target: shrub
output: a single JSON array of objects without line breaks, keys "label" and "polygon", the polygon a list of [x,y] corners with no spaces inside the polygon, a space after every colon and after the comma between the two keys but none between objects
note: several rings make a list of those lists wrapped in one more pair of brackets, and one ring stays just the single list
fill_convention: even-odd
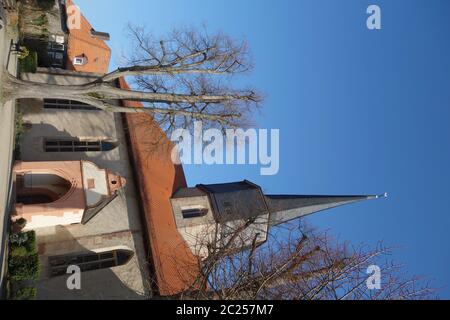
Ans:
[{"label": "shrub", "polygon": [[[25,130],[24,124],[23,115],[21,112],[17,111],[16,113],[15,120],[15,141],[14,152],[15,160],[20,160],[21,158],[21,151],[20,146],[21,148],[20,142]],[[22,218],[21,217],[13,226],[13,233],[17,233],[22,230],[25,226],[26,224],[26,220]],[[20,226],[24,223],[23,227]],[[19,224],[17,227],[17,223]]]},{"label": "shrub", "polygon": [[12,258],[21,257],[27,257],[29,254],[26,248],[22,246],[18,247],[12,247],[10,254]]},{"label": "shrub", "polygon": [[28,233],[21,233],[17,234],[12,234],[10,237],[10,241],[13,246],[21,246],[27,242],[29,238],[28,237]]},{"label": "shrub", "polygon": [[36,254],[37,252],[36,234],[35,231],[31,231],[24,233],[14,234],[10,236],[10,241],[12,245],[12,248],[17,247],[25,247],[29,255]]},{"label": "shrub", "polygon": [[36,235],[34,231],[32,231],[25,233],[15,234],[10,237],[11,245],[11,251],[9,259],[9,275],[11,280],[15,281],[38,280],[40,275],[40,266],[38,252],[37,253]]},{"label": "shrub", "polygon": [[37,254],[33,254],[23,257],[16,257],[10,256],[9,265],[9,273],[10,279],[15,281],[38,280],[40,275],[40,269],[39,258]]},{"label": "shrub", "polygon": [[23,59],[19,60],[20,64],[20,71],[23,73],[35,73],[37,69],[38,65],[38,55],[36,51],[32,51],[34,52],[30,52],[28,56],[27,56]]},{"label": "shrub", "polygon": [[29,56],[30,52],[27,47],[21,47],[20,46],[21,50],[18,55],[18,59],[22,60]]},{"label": "shrub", "polygon": [[37,251],[36,234],[34,231],[30,231],[26,233],[28,238],[24,245],[27,249],[28,253],[32,255],[37,254]]},{"label": "shrub", "polygon": [[36,288],[28,287],[20,289],[16,292],[15,292],[12,298],[15,300],[32,300],[36,299],[37,295],[37,291]]}]

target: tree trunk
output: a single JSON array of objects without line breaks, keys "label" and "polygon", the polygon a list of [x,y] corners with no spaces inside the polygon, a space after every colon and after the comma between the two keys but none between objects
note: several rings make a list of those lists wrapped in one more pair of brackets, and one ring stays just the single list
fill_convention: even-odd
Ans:
[{"label": "tree trunk", "polygon": [[92,84],[86,85],[57,85],[27,81],[16,78],[7,72],[3,72],[2,83],[2,96],[5,101],[20,99],[34,99],[32,98],[41,99],[47,98],[56,99],[69,99],[77,97],[81,97],[92,92],[93,86]]},{"label": "tree trunk", "polygon": [[133,91],[121,89],[105,83],[94,82],[81,85],[59,85],[33,82],[19,79],[4,71],[2,81],[2,96],[3,102],[19,99],[52,99],[73,100],[88,104],[103,110],[111,112],[126,113],[168,114],[185,116],[212,121],[218,121],[222,119],[238,118],[242,115],[236,113],[224,114],[211,114],[198,112],[188,111],[181,109],[150,107],[146,108],[140,107],[123,107],[119,105],[114,105],[110,100],[126,100],[157,103],[165,103],[169,105],[174,103],[221,102],[239,98],[233,95],[213,96],[204,95],[196,96],[173,94],[150,93],[138,91]]}]

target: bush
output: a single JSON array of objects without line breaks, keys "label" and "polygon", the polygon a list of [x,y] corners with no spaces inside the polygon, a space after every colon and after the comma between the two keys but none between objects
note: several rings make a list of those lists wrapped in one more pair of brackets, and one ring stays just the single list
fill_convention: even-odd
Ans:
[{"label": "bush", "polygon": [[28,237],[28,239],[24,246],[26,247],[28,252],[32,255],[37,254],[38,250],[37,251],[36,234],[34,231],[30,231],[26,233]]},{"label": "bush", "polygon": [[28,48],[24,47],[21,47],[21,50],[18,55],[18,59],[22,60],[26,58],[28,55],[29,57],[30,52],[29,52]]},{"label": "bush", "polygon": [[12,247],[10,254],[12,258],[21,257],[27,257],[29,254],[26,248],[21,246],[19,247]]},{"label": "bush", "polygon": [[39,258],[37,254],[33,254],[23,257],[16,257],[10,256],[9,265],[9,273],[10,279],[15,281],[38,280],[40,275],[40,269]]},{"label": "bush", "polygon": [[11,250],[9,260],[9,275],[11,280],[15,281],[38,280],[40,275],[40,266],[38,252],[37,253],[36,235],[34,231],[29,231],[31,232],[16,234],[11,236]]},{"label": "bush", "polygon": [[17,234],[12,234],[10,237],[10,241],[13,246],[21,246],[23,245],[29,240],[28,233],[19,233]]},{"label": "bush", "polygon": [[36,288],[28,287],[26,288],[19,289],[17,292],[15,292],[12,298],[15,300],[32,300],[36,299],[37,295],[37,291]]},{"label": "bush", "polygon": [[12,245],[12,247],[21,247],[19,246],[25,247],[27,251],[30,255],[33,254],[37,253],[37,250],[36,235],[35,231],[31,231],[23,233],[13,234],[10,237],[10,241]]},{"label": "bush", "polygon": [[37,253],[37,250],[36,235],[35,231],[31,231],[27,232],[24,232],[16,234],[12,234],[10,237],[10,241],[13,248],[16,247],[25,247],[27,251],[30,255],[33,254]]},{"label": "bush", "polygon": [[[21,139],[25,131],[23,116],[22,112],[16,111],[15,122],[15,139],[14,154],[15,160],[20,160],[21,158],[21,148],[20,150],[21,144],[20,146]],[[25,226],[26,224],[26,220],[22,218],[21,217],[13,226],[13,233],[17,233],[21,231]],[[23,225],[23,227],[20,226]]]},{"label": "bush", "polygon": [[33,51],[34,52],[30,52],[30,54],[23,59],[19,60],[20,64],[20,71],[23,73],[35,73],[37,69],[38,65],[38,56],[37,52]]}]

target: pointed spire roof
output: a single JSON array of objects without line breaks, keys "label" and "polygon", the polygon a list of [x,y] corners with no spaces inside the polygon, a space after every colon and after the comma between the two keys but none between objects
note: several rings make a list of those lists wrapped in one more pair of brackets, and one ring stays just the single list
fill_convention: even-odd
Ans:
[{"label": "pointed spire roof", "polygon": [[375,199],[388,196],[385,194],[380,196],[372,195],[335,196],[322,196],[300,195],[266,195],[265,198],[271,213],[270,223],[272,226],[277,225],[302,217],[318,212],[340,206],[366,200]]}]

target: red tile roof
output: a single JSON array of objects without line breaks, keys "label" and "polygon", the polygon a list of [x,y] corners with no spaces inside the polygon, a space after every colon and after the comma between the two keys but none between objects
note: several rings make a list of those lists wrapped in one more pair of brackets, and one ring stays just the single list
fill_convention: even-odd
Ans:
[{"label": "red tile roof", "polygon": [[[67,54],[67,64],[66,69],[80,72],[103,73],[107,73],[109,70],[109,66],[111,55],[111,50],[105,42],[105,41],[91,36],[91,32],[92,26],[82,14],[81,17],[81,29],[73,29],[69,30]],[[73,63],[75,58],[80,56],[84,56],[87,60],[86,64],[82,65],[74,65]],[[66,0],[66,6],[68,7],[74,4],[73,0]]]},{"label": "red tile roof", "polygon": [[[197,260],[180,234],[177,230],[170,202],[171,195],[181,187],[186,187],[186,182],[182,165],[174,165],[171,159],[172,144],[163,131],[150,115],[138,114],[125,114],[128,127],[131,144],[132,157],[137,170],[137,182],[141,197],[149,238],[156,283],[160,295],[165,296],[175,295],[190,287],[198,275],[198,265]],[[138,102],[123,101],[123,106],[136,107],[144,107]],[[119,79],[120,88],[130,89],[124,79]],[[156,141],[159,141],[157,148],[151,144]]]},{"label": "red tile roof", "polygon": [[[126,114],[125,118],[129,131],[131,155],[137,174],[137,185],[140,191],[148,236],[151,256],[158,293],[163,296],[175,295],[190,287],[194,280],[198,275],[197,260],[177,230],[170,202],[171,195],[178,189],[187,186],[182,166],[174,165],[171,159],[172,144],[156,122],[149,115],[137,114]],[[68,45],[68,69],[79,72],[108,73],[111,51],[103,40],[92,37],[90,33],[91,26],[83,15],[81,21],[81,30],[70,30]],[[83,66],[73,66],[74,57],[85,55],[89,61]],[[142,103],[123,101],[123,106],[136,107],[142,107]],[[130,89],[124,79],[119,79],[120,88]],[[155,141],[159,141],[157,148],[150,144]],[[73,0],[67,0],[66,4],[69,6],[73,4]]]}]

